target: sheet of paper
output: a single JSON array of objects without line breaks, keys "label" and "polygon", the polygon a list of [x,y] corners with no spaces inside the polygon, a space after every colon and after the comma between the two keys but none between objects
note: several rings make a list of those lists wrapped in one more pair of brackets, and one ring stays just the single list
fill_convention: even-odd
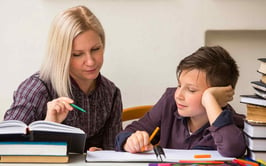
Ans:
[{"label": "sheet of paper", "polygon": [[[157,162],[159,161],[153,151],[146,152],[142,153],[137,153],[119,152],[107,150],[103,150],[105,151],[99,151],[91,152],[87,151],[86,162]],[[217,151],[201,150],[184,150],[168,149],[164,149],[165,154],[167,158],[163,158],[164,163],[165,162],[178,162],[181,160],[204,160],[204,161],[208,160],[212,160],[227,161],[235,159],[221,156]],[[194,155],[200,155],[203,154],[208,154],[212,156],[209,158],[194,158]]]}]

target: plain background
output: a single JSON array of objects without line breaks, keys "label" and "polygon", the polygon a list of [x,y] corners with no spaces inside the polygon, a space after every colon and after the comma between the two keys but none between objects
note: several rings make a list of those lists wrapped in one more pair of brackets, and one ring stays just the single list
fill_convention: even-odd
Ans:
[{"label": "plain background", "polygon": [[240,77],[237,85],[235,98],[231,103],[239,113],[245,113],[246,109],[245,104],[239,103],[239,95],[254,93],[249,81],[259,80],[260,76],[256,71],[260,64],[256,59],[260,57],[266,57],[266,0],[260,0],[24,0],[1,0],[0,5],[0,48],[1,52],[0,71],[0,119],[11,103],[13,92],[22,81],[38,70],[43,59],[49,27],[52,20],[59,12],[76,5],[85,5],[90,8],[102,23],[106,33],[106,41],[105,60],[102,73],[115,83],[121,89],[124,107],[146,104],[155,104],[161,96],[167,87],[173,87],[177,85],[175,70],[180,60],[190,54],[203,45],[220,45],[229,51],[238,63],[240,71]]}]

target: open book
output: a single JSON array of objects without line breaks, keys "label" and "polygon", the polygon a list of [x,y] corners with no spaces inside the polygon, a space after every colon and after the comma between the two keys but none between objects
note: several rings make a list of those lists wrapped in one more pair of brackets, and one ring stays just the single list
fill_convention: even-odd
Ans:
[{"label": "open book", "polygon": [[[93,152],[87,151],[86,160],[86,162],[160,162],[153,151],[151,151],[140,153],[119,152],[110,150],[105,150],[101,151],[97,151]],[[190,150],[164,149],[165,157],[164,159],[163,157],[163,162],[181,162],[185,160],[187,161],[190,160],[215,161],[230,161],[234,159],[235,158],[224,157],[220,155],[218,151],[208,150]],[[207,153],[210,157],[207,158],[195,159],[194,155],[206,155]]]},{"label": "open book", "polygon": [[67,142],[68,146],[67,145],[68,151],[68,152],[83,153],[84,151],[85,143],[86,139],[86,135],[84,131],[78,128],[54,122],[46,121],[41,121],[43,120],[33,122],[27,126],[24,122],[17,120],[6,120],[8,121],[4,121],[0,122],[0,141],[44,141],[48,142],[49,141]]}]

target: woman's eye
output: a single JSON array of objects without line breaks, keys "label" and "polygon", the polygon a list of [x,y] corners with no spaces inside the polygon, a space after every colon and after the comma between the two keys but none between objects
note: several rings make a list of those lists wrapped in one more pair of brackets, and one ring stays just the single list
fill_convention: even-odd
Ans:
[{"label": "woman's eye", "polygon": [[72,56],[76,57],[82,55],[80,54],[72,54]]},{"label": "woman's eye", "polygon": [[92,48],[91,51],[97,51],[101,48],[99,47],[95,48]]}]

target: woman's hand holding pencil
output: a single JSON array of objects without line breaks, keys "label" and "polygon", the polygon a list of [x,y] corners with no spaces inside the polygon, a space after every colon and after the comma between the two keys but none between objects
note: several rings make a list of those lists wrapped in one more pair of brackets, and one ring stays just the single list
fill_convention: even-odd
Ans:
[{"label": "woman's hand holding pencil", "polygon": [[47,105],[47,111],[45,120],[60,123],[64,121],[68,114],[68,112],[74,110],[74,109],[82,112],[86,112],[85,110],[76,105],[75,105],[73,100],[67,97],[60,97],[48,102]]}]

